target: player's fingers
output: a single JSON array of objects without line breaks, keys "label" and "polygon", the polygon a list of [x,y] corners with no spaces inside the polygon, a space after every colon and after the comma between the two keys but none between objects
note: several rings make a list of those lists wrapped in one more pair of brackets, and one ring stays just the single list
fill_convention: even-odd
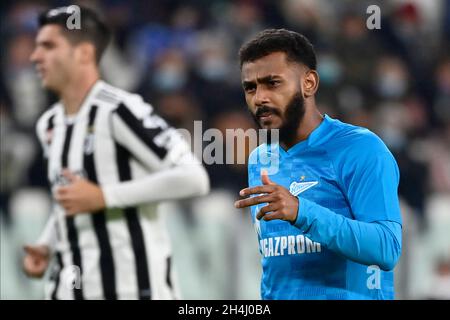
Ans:
[{"label": "player's fingers", "polygon": [[23,261],[22,267],[27,276],[35,278],[39,278],[42,277],[45,272],[47,266],[47,262],[45,260],[41,259],[36,259],[30,256],[26,256]]},{"label": "player's fingers", "polygon": [[39,250],[34,246],[28,245],[24,245],[24,247],[23,248],[26,253],[33,256],[38,255],[40,254]]},{"label": "player's fingers", "polygon": [[263,203],[267,203],[271,201],[273,201],[273,196],[269,194],[265,194],[260,196],[252,197],[236,201],[235,203],[235,207],[238,208],[242,208],[247,207],[258,204]]},{"label": "player's fingers", "polygon": [[265,215],[266,215],[266,213],[274,211],[278,209],[278,207],[276,203],[272,203],[270,204],[265,206],[260,209],[255,217],[259,220]]},{"label": "player's fingers", "polygon": [[71,206],[72,205],[71,201],[67,200],[58,200],[59,205],[63,207],[66,210],[68,210]]},{"label": "player's fingers", "polygon": [[75,181],[80,179],[80,177],[74,174],[68,169],[64,169],[62,172],[62,174],[70,183],[75,182]]},{"label": "player's fingers", "polygon": [[267,170],[261,170],[261,180],[264,186],[265,185],[274,185],[276,184],[269,179]]},{"label": "player's fingers", "polygon": [[33,245],[24,245],[23,248],[26,253],[34,257],[35,258],[40,257],[44,257],[48,255],[48,248],[44,247],[46,246],[38,245],[39,246]]},{"label": "player's fingers", "polygon": [[60,187],[65,189],[60,192],[56,192],[55,196],[54,196],[57,201],[61,203],[61,202],[65,202],[69,201],[73,199],[73,193],[69,188],[71,187]]},{"label": "player's fingers", "polygon": [[242,196],[242,197],[254,194],[266,193],[270,193],[275,191],[276,190],[276,186],[274,185],[264,185],[262,186],[258,186],[250,188],[246,188],[240,191],[240,196]]},{"label": "player's fingers", "polygon": [[265,214],[262,218],[263,220],[268,221],[276,219],[282,219],[283,217],[283,215],[278,211],[273,211],[275,212]]},{"label": "player's fingers", "polygon": [[70,205],[65,208],[66,214],[66,216],[72,217],[70,216],[75,216],[78,211],[76,207],[72,205]]},{"label": "player's fingers", "polygon": [[59,187],[55,190],[55,197],[60,197],[65,195],[69,193],[69,187],[63,186]]}]

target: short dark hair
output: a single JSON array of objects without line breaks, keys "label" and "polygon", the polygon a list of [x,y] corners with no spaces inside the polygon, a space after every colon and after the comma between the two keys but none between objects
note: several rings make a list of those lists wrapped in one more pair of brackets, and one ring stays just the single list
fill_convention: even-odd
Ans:
[{"label": "short dark hair", "polygon": [[257,34],[254,38],[245,43],[239,50],[240,66],[241,68],[244,62],[251,62],[275,52],[285,52],[288,60],[291,61],[303,64],[309,68],[315,70],[317,65],[316,56],[313,45],[311,43],[305,36],[296,32],[284,29],[266,29]]},{"label": "short dark hair", "polygon": [[96,61],[98,64],[111,38],[111,32],[109,28],[96,12],[89,8],[79,6],[80,10],[80,28],[69,29],[67,26],[67,22],[72,14],[68,9],[70,7],[62,7],[50,9],[40,14],[38,18],[38,23],[40,28],[46,25],[55,24],[60,26],[64,35],[73,44],[77,44],[84,41],[94,44]]}]

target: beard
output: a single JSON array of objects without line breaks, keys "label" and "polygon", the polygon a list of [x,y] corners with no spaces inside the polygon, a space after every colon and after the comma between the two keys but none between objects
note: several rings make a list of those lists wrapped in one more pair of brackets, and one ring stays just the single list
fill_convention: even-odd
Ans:
[{"label": "beard", "polygon": [[[262,128],[259,118],[260,115],[266,112],[270,112],[280,117],[283,121],[280,128],[274,128],[279,130],[279,139],[281,143],[289,145],[295,140],[298,128],[304,116],[305,112],[304,100],[302,95],[300,91],[297,91],[288,103],[285,110],[284,114],[281,114],[280,110],[271,107],[265,106],[258,108],[255,114],[252,113],[253,118],[260,129]],[[267,130],[267,142],[272,141],[271,130]]]}]

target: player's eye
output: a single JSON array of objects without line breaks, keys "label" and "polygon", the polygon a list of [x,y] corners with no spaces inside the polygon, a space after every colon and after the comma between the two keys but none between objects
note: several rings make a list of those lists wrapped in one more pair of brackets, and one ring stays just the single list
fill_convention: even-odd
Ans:
[{"label": "player's eye", "polygon": [[272,80],[274,79],[268,81],[269,86],[274,87],[278,86],[281,82],[278,80]]},{"label": "player's eye", "polygon": [[51,42],[43,42],[39,45],[43,48],[48,50],[54,48],[55,46],[55,44]]},{"label": "player's eye", "polygon": [[256,87],[257,86],[253,85],[249,84],[250,85],[244,85],[244,91],[247,93],[251,93],[255,91]]}]

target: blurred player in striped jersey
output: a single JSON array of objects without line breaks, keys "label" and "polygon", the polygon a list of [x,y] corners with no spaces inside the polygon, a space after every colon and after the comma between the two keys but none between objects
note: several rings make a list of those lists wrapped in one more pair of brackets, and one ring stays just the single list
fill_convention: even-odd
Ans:
[{"label": "blurred player in striped jersey", "polygon": [[37,69],[44,87],[56,93],[60,100],[41,116],[37,124],[37,134],[44,151],[48,176],[55,202],[50,218],[42,235],[35,245],[25,246],[24,270],[29,276],[42,277],[53,255],[56,259],[45,297],[55,299],[173,299],[177,296],[171,264],[171,249],[167,232],[157,211],[158,201],[178,199],[206,194],[209,189],[209,179],[205,170],[180,135],[155,113],[151,105],[144,102],[140,96],[123,91],[100,80],[98,64],[110,37],[110,31],[95,12],[81,7],[79,28],[68,28],[67,20],[74,16],[64,7],[47,11],[40,16],[35,50],[30,57]]}]

